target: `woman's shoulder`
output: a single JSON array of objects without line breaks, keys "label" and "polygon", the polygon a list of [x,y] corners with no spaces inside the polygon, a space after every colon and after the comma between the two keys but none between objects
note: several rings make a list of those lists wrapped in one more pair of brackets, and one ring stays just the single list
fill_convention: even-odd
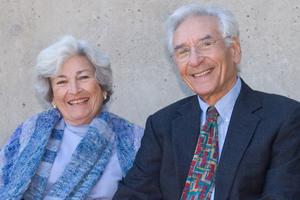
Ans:
[{"label": "woman's shoulder", "polygon": [[38,120],[47,120],[51,118],[58,117],[60,118],[61,116],[61,112],[60,114],[59,110],[55,109],[48,109],[50,110],[46,110],[36,114],[32,116],[25,120],[22,124],[26,124],[29,125],[36,122]]},{"label": "woman's shoulder", "polygon": [[117,149],[120,165],[122,169],[123,178],[127,172],[132,166],[134,159],[139,148],[141,144],[141,139],[144,133],[144,128],[125,119],[113,113],[108,113],[110,120],[112,128],[116,135],[117,145]]},{"label": "woman's shoulder", "polygon": [[22,141],[28,141],[34,131],[38,122],[49,122],[51,118],[55,118],[56,117],[60,118],[61,116],[61,115],[59,111],[54,109],[49,110],[43,111],[30,117],[21,123],[19,126],[12,135],[9,140],[15,140],[15,137],[17,137]]},{"label": "woman's shoulder", "polygon": [[123,118],[113,113],[109,112],[108,113],[110,121],[110,122],[112,126],[111,128],[117,133],[126,132],[135,132],[139,130],[141,131],[145,130],[142,127],[129,121],[129,120]]},{"label": "woman's shoulder", "polygon": [[140,142],[142,137],[144,133],[144,128],[125,119],[113,113],[108,112],[110,119],[111,127],[114,132],[115,132],[117,141],[119,145],[123,145],[128,147],[132,146],[134,150],[137,150],[140,146]]}]

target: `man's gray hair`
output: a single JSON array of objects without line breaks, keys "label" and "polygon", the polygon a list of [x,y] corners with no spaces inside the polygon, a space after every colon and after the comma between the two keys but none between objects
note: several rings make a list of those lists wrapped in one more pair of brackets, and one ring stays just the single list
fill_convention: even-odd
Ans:
[{"label": "man's gray hair", "polygon": [[219,21],[219,29],[222,35],[225,39],[225,43],[227,47],[233,42],[232,37],[239,37],[239,27],[237,21],[233,15],[226,7],[216,6],[202,7],[198,5],[190,4],[189,5],[185,5],[176,10],[168,19],[166,25],[166,31],[165,40],[166,46],[170,53],[172,54],[174,50],[173,47],[173,40],[174,34],[179,25],[185,20],[190,17],[207,16],[212,16],[216,17]]}]

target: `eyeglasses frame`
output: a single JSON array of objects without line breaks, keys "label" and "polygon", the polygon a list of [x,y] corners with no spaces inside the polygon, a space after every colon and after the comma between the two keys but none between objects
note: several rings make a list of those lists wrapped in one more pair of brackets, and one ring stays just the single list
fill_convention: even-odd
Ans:
[{"label": "eyeglasses frame", "polygon": [[[219,39],[208,38],[204,38],[204,39],[199,41],[193,46],[192,47],[194,47],[196,51],[199,55],[207,54],[213,51],[215,46],[215,43],[220,40],[230,38],[230,36],[226,36],[228,37],[219,38]],[[204,40],[206,40],[207,39],[211,40],[214,42],[212,43],[213,45],[212,49],[206,52],[202,53],[201,51],[201,54],[195,46],[197,46],[197,44]],[[189,50],[189,57],[188,55],[187,59],[180,61],[175,60],[178,58],[175,55],[175,50],[172,55],[174,59],[177,63],[181,63],[186,61],[190,59],[191,55],[191,47],[190,47],[182,47],[178,49],[185,48]]]}]

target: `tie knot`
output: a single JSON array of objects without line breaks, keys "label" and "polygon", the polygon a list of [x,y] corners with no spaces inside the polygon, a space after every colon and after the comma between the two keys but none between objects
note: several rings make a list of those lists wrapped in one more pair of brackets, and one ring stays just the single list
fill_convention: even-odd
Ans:
[{"label": "tie knot", "polygon": [[218,116],[218,111],[217,110],[214,106],[210,106],[207,111],[207,117],[206,115],[207,119],[207,120],[211,120],[216,121],[216,120]]}]

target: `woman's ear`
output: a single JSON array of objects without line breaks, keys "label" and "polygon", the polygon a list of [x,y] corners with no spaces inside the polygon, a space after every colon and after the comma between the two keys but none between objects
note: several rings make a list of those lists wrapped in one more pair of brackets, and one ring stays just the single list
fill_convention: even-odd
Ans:
[{"label": "woman's ear", "polygon": [[234,63],[236,64],[240,63],[242,55],[240,43],[239,39],[237,37],[233,37],[232,40],[235,42],[231,44],[232,56]]}]

